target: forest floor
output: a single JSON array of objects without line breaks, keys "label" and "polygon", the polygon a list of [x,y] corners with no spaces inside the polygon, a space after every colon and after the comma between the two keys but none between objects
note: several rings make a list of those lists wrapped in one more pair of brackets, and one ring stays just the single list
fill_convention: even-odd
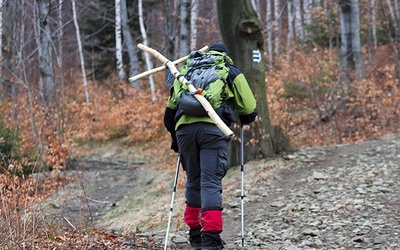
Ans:
[{"label": "forest floor", "polygon": [[[241,175],[239,167],[232,167],[224,179],[223,205],[224,225],[223,240],[227,243],[224,249],[400,249],[400,134],[356,144],[340,145],[325,147],[302,148],[282,157],[246,163],[244,169],[245,182],[244,217],[244,247],[242,247],[241,206],[240,194]],[[175,163],[165,169],[160,169],[145,161],[124,158],[121,149],[110,148],[92,157],[74,161],[65,174],[76,178],[41,204],[48,216],[63,218],[61,223],[66,227],[84,228],[91,227],[108,230],[126,238],[119,249],[163,249],[170,208],[175,172]],[[169,249],[190,249],[187,240],[188,229],[182,220],[184,208],[184,172],[180,171],[177,191],[175,197],[169,240]],[[105,247],[97,249],[113,249]]]}]

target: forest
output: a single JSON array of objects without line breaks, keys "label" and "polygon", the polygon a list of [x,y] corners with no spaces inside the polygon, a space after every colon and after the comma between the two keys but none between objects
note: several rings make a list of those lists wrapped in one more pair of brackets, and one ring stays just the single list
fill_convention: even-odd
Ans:
[{"label": "forest", "polygon": [[[22,244],[32,245],[40,239],[51,242],[46,233],[48,228],[35,221],[26,222],[25,213],[34,213],[34,202],[45,199],[51,192],[68,181],[63,175],[70,160],[92,154],[85,145],[105,145],[117,141],[125,148],[149,158],[158,158],[154,163],[158,168],[165,168],[171,161],[170,138],[163,124],[163,113],[169,90],[166,70],[132,82],[128,78],[162,65],[157,59],[137,48],[137,44],[142,43],[157,50],[173,61],[214,42],[225,42],[232,50],[232,59],[248,79],[262,109],[256,124],[250,131],[247,146],[254,147],[249,160],[270,157],[288,149],[359,142],[400,131],[399,107],[400,103],[400,63],[398,51],[400,47],[400,4],[398,0],[248,0],[232,3],[228,0],[207,1],[193,0],[130,0],[0,0],[0,201],[1,226],[0,243],[14,249]],[[248,32],[236,32],[237,25],[241,23],[252,22]],[[254,51],[260,52],[259,68],[254,68]],[[34,225],[33,235],[23,230],[24,224]]]}]

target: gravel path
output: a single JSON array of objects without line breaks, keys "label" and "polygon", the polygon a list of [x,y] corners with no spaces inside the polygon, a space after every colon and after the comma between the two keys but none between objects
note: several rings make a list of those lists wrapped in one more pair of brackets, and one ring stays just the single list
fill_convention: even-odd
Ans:
[{"label": "gravel path", "polygon": [[[384,140],[370,141],[355,145],[340,145],[332,147],[326,147],[303,149],[291,155],[287,155],[285,160],[266,164],[250,174],[246,180],[250,184],[246,186],[247,194],[245,205],[246,214],[245,223],[245,245],[247,249],[388,249],[400,249],[400,189],[399,185],[400,171],[400,138],[398,134]],[[241,244],[240,206],[233,200],[225,211],[225,230],[224,235],[227,240],[227,249],[238,249]],[[261,170],[268,167],[268,171]]]}]

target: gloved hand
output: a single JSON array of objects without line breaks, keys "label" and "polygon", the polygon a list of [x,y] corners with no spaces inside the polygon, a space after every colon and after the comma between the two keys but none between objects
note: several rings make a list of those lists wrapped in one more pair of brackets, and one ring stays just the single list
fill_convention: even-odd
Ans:
[{"label": "gloved hand", "polygon": [[176,137],[172,137],[171,148],[174,152],[178,153],[179,152],[179,148]]},{"label": "gloved hand", "polygon": [[246,115],[240,115],[239,113],[239,119],[242,125],[246,125],[249,124],[254,121],[256,117],[258,114],[257,110],[256,109],[253,113]]}]

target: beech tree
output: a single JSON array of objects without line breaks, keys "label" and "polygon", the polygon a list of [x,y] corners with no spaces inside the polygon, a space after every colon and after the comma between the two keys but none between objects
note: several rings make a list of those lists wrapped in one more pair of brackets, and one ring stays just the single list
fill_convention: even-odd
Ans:
[{"label": "beech tree", "polygon": [[[250,0],[238,1],[222,0],[218,0],[217,4],[220,29],[224,42],[229,48],[231,56],[234,62],[246,77],[254,94],[257,101],[258,119],[250,125],[250,129],[245,133],[245,137],[248,141],[250,137],[254,139],[254,143],[246,147],[246,152],[245,156],[246,160],[255,159],[261,157],[266,157],[274,154],[273,140],[273,130],[270,121],[266,94],[265,73],[263,55],[264,48],[263,43],[264,39],[261,32],[261,27],[259,19],[253,8]],[[231,143],[231,165],[236,165],[239,163],[240,149],[238,143]]]},{"label": "beech tree", "polygon": [[341,31],[342,43],[341,47],[342,51],[342,65],[346,73],[348,79],[350,79],[350,71],[355,70],[358,77],[363,77],[364,73],[363,59],[361,50],[360,29],[360,24],[359,5],[358,0],[339,0],[341,23]]}]

